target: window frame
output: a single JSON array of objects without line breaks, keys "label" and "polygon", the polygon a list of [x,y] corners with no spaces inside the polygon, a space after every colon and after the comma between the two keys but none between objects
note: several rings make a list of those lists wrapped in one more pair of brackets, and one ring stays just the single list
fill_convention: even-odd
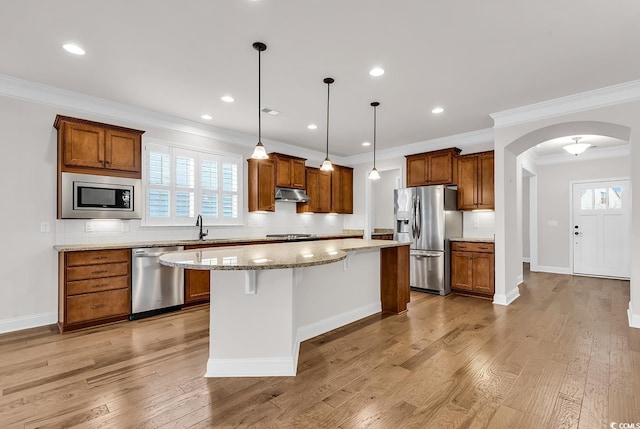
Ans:
[{"label": "window frame", "polygon": [[[244,226],[243,216],[244,212],[244,157],[239,154],[210,150],[152,139],[145,139],[143,146],[143,152],[142,191],[144,195],[144,212],[142,220],[142,226],[195,226],[196,216],[202,212],[202,194],[213,194],[202,187],[201,161],[217,161],[218,189],[212,193],[217,194],[218,217],[203,217],[203,225],[212,227],[221,226]],[[177,217],[175,205],[177,191],[183,191],[189,189],[177,186],[176,177],[176,156],[194,158],[194,185],[193,189],[194,199],[194,210],[193,217]],[[170,177],[168,186],[150,184],[150,154],[155,148],[156,152],[169,153]],[[169,191],[169,216],[162,218],[151,218],[149,192],[155,188]],[[237,167],[237,187],[235,192],[223,191],[222,165],[225,161]],[[235,195],[237,199],[237,218],[223,217],[223,195]]]}]

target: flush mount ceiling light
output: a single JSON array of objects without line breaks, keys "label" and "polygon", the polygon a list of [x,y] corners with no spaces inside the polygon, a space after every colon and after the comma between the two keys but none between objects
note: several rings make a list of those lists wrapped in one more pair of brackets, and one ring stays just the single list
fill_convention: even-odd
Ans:
[{"label": "flush mount ceiling light", "polygon": [[376,141],[376,131],[377,107],[381,104],[378,102],[373,102],[370,104],[374,109],[374,119],[373,124],[374,122],[373,133],[373,168],[370,173],[368,178],[371,180],[379,180],[380,176],[376,168],[375,163]]},{"label": "flush mount ceiling light", "polygon": [[432,113],[435,114],[439,114],[444,112],[444,109],[441,107],[436,107],[432,109]]},{"label": "flush mount ceiling light", "polygon": [[379,67],[375,67],[369,71],[369,74],[374,77],[378,77],[383,75],[385,72],[385,70]]},{"label": "flush mount ceiling light", "polygon": [[230,103],[234,102],[235,100],[232,96],[226,95],[221,97],[221,100],[225,102]]},{"label": "flush mount ceiling light", "polygon": [[317,125],[314,124],[310,124],[306,127],[310,130],[314,130],[317,129]]},{"label": "flush mount ceiling light", "polygon": [[268,156],[264,147],[261,141],[261,108],[260,110],[261,102],[261,54],[267,47],[264,43],[258,42],[253,43],[253,48],[258,51],[258,141],[250,158],[257,159],[267,159]]},{"label": "flush mount ceiling light", "polygon": [[205,120],[212,120],[212,116],[207,114],[203,114],[202,116],[201,114],[201,118]]},{"label": "flush mount ceiling light", "polygon": [[76,55],[84,55],[85,53],[84,49],[83,49],[79,46],[75,44],[67,43],[69,44],[65,44],[62,46],[66,51]]},{"label": "flush mount ceiling light", "polygon": [[364,142],[363,141],[362,146],[367,147],[371,145],[371,143],[369,142]]},{"label": "flush mount ceiling light", "polygon": [[322,81],[327,85],[327,115],[326,126],[327,130],[326,141],[326,157],[321,166],[320,169],[324,171],[333,171],[333,167],[328,155],[329,151],[329,111],[330,89],[330,84],[334,83],[334,78],[326,78]]},{"label": "flush mount ceiling light", "polygon": [[587,149],[592,146],[591,144],[587,143],[579,143],[579,140],[583,137],[573,137],[574,143],[563,146],[563,149],[569,153],[574,155],[577,156],[582,153]]}]

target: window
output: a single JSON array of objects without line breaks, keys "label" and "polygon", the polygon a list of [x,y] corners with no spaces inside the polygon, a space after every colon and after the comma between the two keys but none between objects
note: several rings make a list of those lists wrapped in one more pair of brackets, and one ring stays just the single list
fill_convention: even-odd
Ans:
[{"label": "window", "polygon": [[196,216],[201,214],[206,225],[233,225],[242,224],[240,201],[242,201],[242,157],[234,154],[223,154],[189,149],[152,142],[145,142],[145,168],[144,172],[145,194],[145,225],[194,225]]}]

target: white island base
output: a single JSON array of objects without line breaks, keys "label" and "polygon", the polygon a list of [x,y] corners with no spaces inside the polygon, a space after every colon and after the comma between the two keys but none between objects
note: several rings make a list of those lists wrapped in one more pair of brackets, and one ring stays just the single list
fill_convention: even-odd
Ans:
[{"label": "white island base", "polygon": [[346,259],[338,262],[308,267],[264,270],[211,270],[210,351],[205,377],[278,376],[294,376],[296,373],[300,342],[374,314],[381,311],[380,272],[380,248],[349,252]]}]

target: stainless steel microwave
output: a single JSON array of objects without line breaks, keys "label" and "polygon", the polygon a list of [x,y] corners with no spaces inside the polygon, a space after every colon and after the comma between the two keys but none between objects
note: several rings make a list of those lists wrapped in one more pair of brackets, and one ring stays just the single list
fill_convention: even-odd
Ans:
[{"label": "stainless steel microwave", "polygon": [[62,172],[61,181],[61,217],[69,219],[77,218],[84,219],[88,218],[119,219],[141,219],[141,180],[117,177],[69,173]]}]

